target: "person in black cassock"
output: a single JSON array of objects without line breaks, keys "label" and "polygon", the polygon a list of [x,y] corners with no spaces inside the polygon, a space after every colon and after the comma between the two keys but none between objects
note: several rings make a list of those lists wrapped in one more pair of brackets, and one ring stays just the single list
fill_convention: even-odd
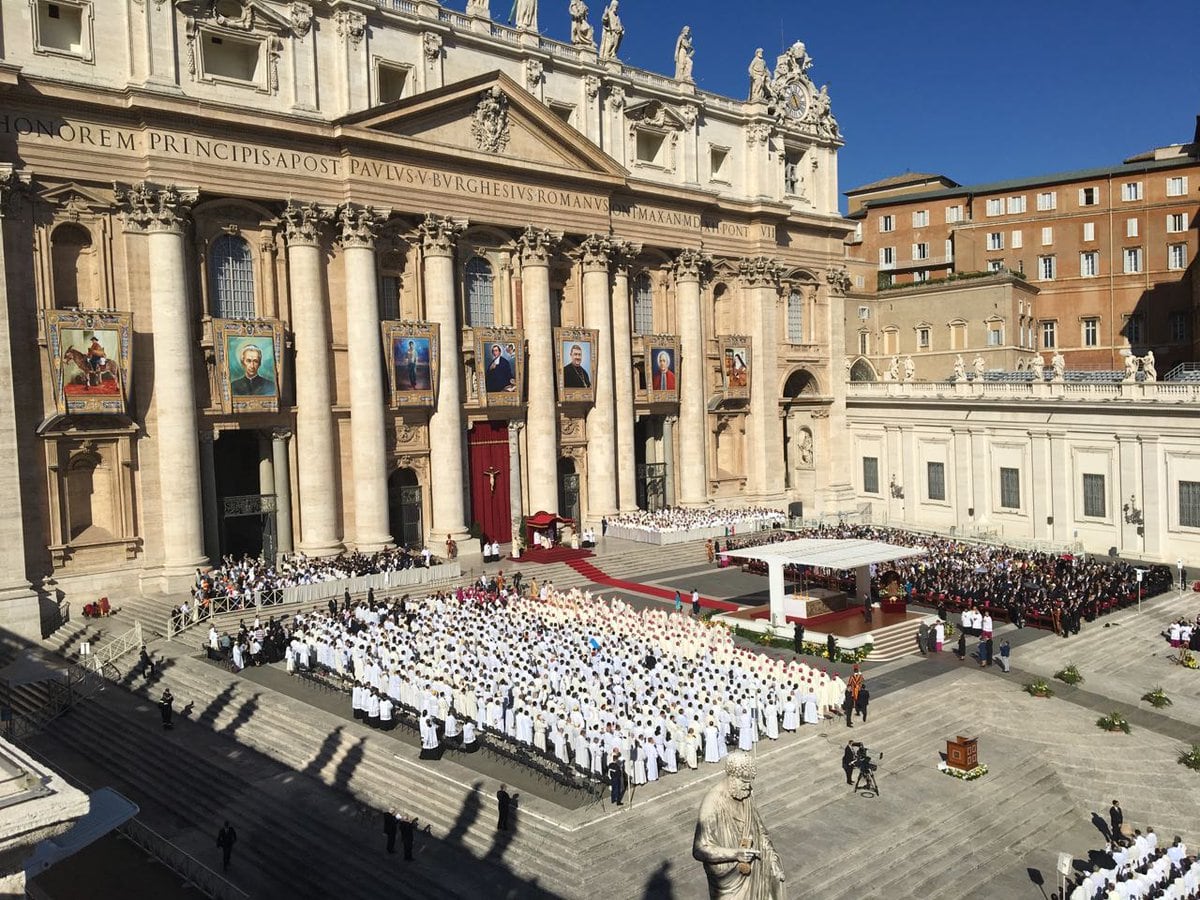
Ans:
[{"label": "person in black cassock", "polygon": [[508,793],[506,784],[501,784],[497,792],[498,810],[498,816],[497,829],[503,831],[508,831],[509,815],[512,799],[510,794]]},{"label": "person in black cassock", "polygon": [[416,817],[401,816],[398,823],[404,854],[404,860],[411,861],[413,858],[412,854],[415,829],[418,821]]},{"label": "person in black cassock", "polygon": [[231,825],[227,819],[219,832],[216,841],[217,847],[222,850],[223,866],[223,870],[227,871],[229,866],[233,847],[237,839],[236,831]]},{"label": "person in black cassock", "polygon": [[831,632],[827,637],[827,647],[829,662],[835,662],[837,651],[837,642],[835,637]]},{"label": "person in black cassock", "polygon": [[855,749],[856,745],[854,741],[848,741],[843,753],[842,765],[846,778],[847,785],[853,785],[852,777],[855,767],[856,752]]},{"label": "person in black cassock", "polygon": [[794,653],[799,654],[803,653],[803,643],[805,628],[802,622],[796,622],[794,628]]},{"label": "person in black cassock", "polygon": [[387,838],[386,849],[387,853],[391,854],[395,852],[395,845],[397,833],[397,824],[398,816],[394,808],[387,811],[384,815],[383,822],[383,830]]},{"label": "person in black cassock", "polygon": [[611,790],[611,802],[617,805],[623,805],[623,796],[625,789],[625,778],[624,765],[618,750],[614,749],[612,757],[607,767],[609,782]]},{"label": "person in black cassock", "polygon": [[173,715],[173,706],[174,698],[168,687],[164,690],[159,702],[162,724],[165,729],[169,729],[173,727],[172,719]]}]

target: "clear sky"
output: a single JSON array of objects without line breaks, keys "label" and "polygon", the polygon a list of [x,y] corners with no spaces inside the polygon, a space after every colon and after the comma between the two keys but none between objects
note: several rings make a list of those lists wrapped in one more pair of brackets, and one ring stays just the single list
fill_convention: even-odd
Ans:
[{"label": "clear sky", "polygon": [[[840,191],[904,171],[938,172],[968,184],[1111,164],[1152,147],[1191,140],[1200,108],[1200,3],[1195,0],[920,0],[857,0],[695,0],[690,5],[651,0],[620,0],[620,13],[626,32],[619,57],[628,64],[673,75],[673,47],[681,26],[691,24],[695,48],[694,74],[699,88],[742,99],[749,89],[746,71],[756,47],[763,47],[770,64],[785,45],[802,39],[815,63],[809,74],[817,85],[827,84],[846,144],[839,155]],[[569,40],[568,0],[539,0],[541,33],[560,40]],[[605,0],[587,0],[598,40]],[[493,17],[506,21],[513,0],[491,0]],[[460,9],[466,0],[447,0]]]}]

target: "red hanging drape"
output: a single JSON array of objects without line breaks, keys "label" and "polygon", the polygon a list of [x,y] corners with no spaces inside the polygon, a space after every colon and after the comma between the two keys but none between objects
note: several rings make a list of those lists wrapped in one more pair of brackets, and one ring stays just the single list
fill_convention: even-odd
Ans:
[{"label": "red hanging drape", "polygon": [[478,524],[485,540],[506,543],[511,540],[511,522],[508,430],[506,422],[480,422],[473,425],[468,434],[472,521]]}]

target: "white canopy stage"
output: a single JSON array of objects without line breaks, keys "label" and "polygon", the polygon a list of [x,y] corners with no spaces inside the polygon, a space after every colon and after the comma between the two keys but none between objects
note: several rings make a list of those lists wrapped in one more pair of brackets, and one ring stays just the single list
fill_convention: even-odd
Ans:
[{"label": "white canopy stage", "polygon": [[787,616],[810,618],[809,603],[818,598],[797,594],[788,597],[785,587],[784,568],[789,565],[800,565],[838,570],[854,570],[856,574],[856,594],[861,599],[868,600],[870,595],[870,566],[926,554],[926,549],[900,546],[871,540],[811,539],[806,538],[723,552],[724,556],[757,561],[767,564],[770,595],[770,621],[774,624],[784,624]]}]

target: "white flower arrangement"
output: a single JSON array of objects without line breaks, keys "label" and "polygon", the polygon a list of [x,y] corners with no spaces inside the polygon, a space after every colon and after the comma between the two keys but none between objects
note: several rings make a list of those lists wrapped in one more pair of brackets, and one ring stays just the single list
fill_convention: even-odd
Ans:
[{"label": "white flower arrangement", "polygon": [[945,762],[939,762],[938,769],[948,775],[966,781],[974,780],[982,777],[989,772],[987,765],[979,765],[972,769],[968,770],[963,770],[948,766]]}]

